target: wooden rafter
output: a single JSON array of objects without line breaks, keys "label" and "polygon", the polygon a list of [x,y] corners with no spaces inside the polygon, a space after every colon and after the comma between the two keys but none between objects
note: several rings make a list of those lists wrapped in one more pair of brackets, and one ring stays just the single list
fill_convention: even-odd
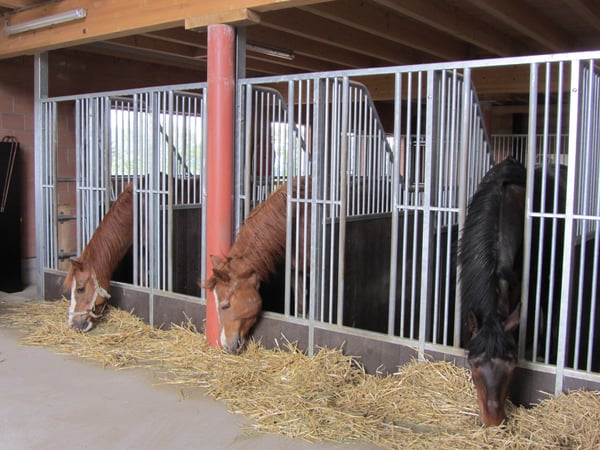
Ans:
[{"label": "wooden rafter", "polygon": [[214,0],[179,2],[176,8],[171,0],[154,0],[150,2],[144,0],[112,1],[98,2],[91,0],[63,0],[59,2],[45,3],[39,7],[29,9],[12,15],[10,19],[11,25],[77,8],[84,8],[87,12],[85,19],[8,37],[5,33],[0,33],[0,58],[14,56],[123,37],[146,32],[177,27],[184,27],[186,19],[192,19],[200,17],[213,17],[218,20],[228,17],[237,16],[232,12],[251,10],[256,12],[269,11],[280,8],[286,8],[320,2],[325,0],[230,0],[226,2]]},{"label": "wooden rafter", "polygon": [[519,54],[525,49],[520,49],[513,40],[508,39],[506,35],[483,23],[476,17],[455,8],[440,0],[417,1],[409,0],[374,0],[375,2],[392,10],[403,14],[431,27],[449,34],[484,49],[497,56],[506,56]]},{"label": "wooden rafter", "polygon": [[369,4],[362,1],[352,0],[344,2],[344,9],[332,3],[328,3],[306,6],[301,9],[316,15],[380,37],[434,56],[438,59],[449,60],[461,59],[464,55],[464,44],[460,41],[429,27],[424,27],[415,22],[394,14],[390,11],[377,5]]},{"label": "wooden rafter", "polygon": [[535,41],[543,46],[547,51],[558,52],[564,51],[568,46],[570,40],[568,35],[561,27],[558,23],[554,23],[544,16],[542,11],[531,8],[524,2],[520,0],[505,0],[494,2],[490,2],[477,0],[470,0],[473,5],[487,13],[492,18],[502,22],[522,34],[528,36]]}]

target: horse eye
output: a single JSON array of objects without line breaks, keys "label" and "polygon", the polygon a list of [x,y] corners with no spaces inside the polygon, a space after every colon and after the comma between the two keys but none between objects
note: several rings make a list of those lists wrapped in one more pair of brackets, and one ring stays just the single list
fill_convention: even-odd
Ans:
[{"label": "horse eye", "polygon": [[220,308],[221,310],[225,310],[229,308],[230,306],[230,302],[226,301],[228,302],[221,302],[220,304]]},{"label": "horse eye", "polygon": [[77,293],[84,293],[85,291],[85,287],[80,287],[76,289]]}]

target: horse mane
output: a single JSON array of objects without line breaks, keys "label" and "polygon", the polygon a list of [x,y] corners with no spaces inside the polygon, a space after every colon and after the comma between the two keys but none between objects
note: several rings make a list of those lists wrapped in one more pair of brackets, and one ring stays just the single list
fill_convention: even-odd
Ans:
[{"label": "horse mane", "polygon": [[[506,317],[499,317],[497,292],[499,280],[496,270],[497,248],[503,190],[505,186],[512,184],[525,186],[526,170],[519,162],[512,158],[507,159],[491,168],[481,182],[470,203],[459,248],[462,315],[473,313],[480,325],[479,336],[486,327],[486,333],[499,336],[490,339],[475,339],[469,345],[474,346],[473,350],[477,354],[483,345],[490,346],[488,355],[501,354],[505,349],[500,341],[507,341],[499,337],[505,335],[500,324]],[[496,326],[488,326],[495,322]]]},{"label": "horse mane", "polygon": [[[133,238],[133,185],[128,183],[115,202],[104,217],[92,236],[78,260],[94,269],[100,283],[106,285],[109,281],[114,271],[132,244]],[[71,287],[74,268],[70,267],[64,282],[65,289]]]},{"label": "horse mane", "polygon": [[229,254],[229,259],[243,259],[251,270],[256,273],[260,280],[265,280],[275,271],[278,265],[285,257],[286,229],[287,184],[283,184],[265,201],[256,206],[247,217],[237,236]]},{"label": "horse mane", "polygon": [[[279,265],[285,260],[287,223],[287,193],[288,183],[284,183],[264,201],[257,205],[248,215],[240,229],[224,263],[231,269],[241,267],[246,273],[254,272],[260,281],[266,280],[278,271]],[[293,180],[292,189],[296,196],[304,198],[306,181],[304,177]],[[206,281],[205,286],[211,290],[216,284],[217,280],[214,274]]]}]

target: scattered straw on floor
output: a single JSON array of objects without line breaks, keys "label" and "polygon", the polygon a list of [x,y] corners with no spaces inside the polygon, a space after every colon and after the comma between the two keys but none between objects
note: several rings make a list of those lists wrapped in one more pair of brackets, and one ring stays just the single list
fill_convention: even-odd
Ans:
[{"label": "scattered straw on floor", "polygon": [[173,326],[169,331],[156,329],[123,311],[112,309],[105,320],[89,333],[83,334],[69,328],[66,323],[67,301],[46,302],[31,301],[18,304],[1,304],[1,323],[20,328],[25,334],[22,342],[27,345],[50,347],[61,353],[76,355],[116,368],[145,367],[155,370],[166,383],[191,387],[202,386],[211,395],[227,404],[230,411],[251,417],[252,429],[262,432],[275,432],[296,438],[345,442],[366,442],[389,448],[596,448],[600,445],[600,393],[579,391],[545,400],[531,410],[509,405],[509,420],[502,427],[484,428],[479,426],[475,393],[468,371],[446,362],[414,362],[401,367],[396,374],[384,377],[365,374],[355,358],[344,355],[340,349],[323,349],[311,359],[289,342],[278,350],[266,350],[253,341],[243,355],[231,355],[207,345],[204,336],[191,326]]}]

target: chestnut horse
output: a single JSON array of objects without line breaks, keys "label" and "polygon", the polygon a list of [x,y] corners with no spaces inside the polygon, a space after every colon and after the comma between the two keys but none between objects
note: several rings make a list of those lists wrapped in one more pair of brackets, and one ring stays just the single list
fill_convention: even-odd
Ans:
[{"label": "chestnut horse", "polygon": [[90,331],[94,324],[94,320],[100,317],[110,296],[108,292],[109,282],[114,271],[132,244],[133,240],[133,184],[128,184],[107,213],[96,230],[80,257],[70,259],[71,266],[66,276],[64,283],[65,290],[70,290],[70,305],[68,317],[68,325],[84,332]]},{"label": "chestnut horse", "polygon": [[[262,299],[259,291],[260,285],[274,275],[285,260],[286,249],[287,207],[287,184],[283,184],[266,200],[255,207],[250,213],[241,227],[228,255],[223,259],[215,255],[210,255],[214,274],[205,282],[205,287],[213,291],[218,313],[220,330],[220,342],[223,348],[231,353],[241,353],[250,330],[259,317],[262,306]],[[304,264],[304,240],[302,236],[305,220],[304,206],[300,204],[298,208],[292,208],[292,236],[296,236],[296,228],[301,232],[297,246],[294,240],[292,249],[299,249],[292,257],[292,264],[298,260],[301,267],[293,267],[291,272],[297,271],[301,280],[303,270],[308,270],[308,263]],[[309,187],[305,178],[293,181],[292,189],[295,197],[304,198]],[[297,303],[301,304],[303,295],[299,288],[296,297]]]},{"label": "chestnut horse", "polygon": [[525,198],[526,169],[514,159],[508,158],[490,169],[480,184],[470,203],[459,248],[462,310],[464,316],[466,347],[474,384],[476,388],[481,420],[484,425],[499,425],[506,417],[504,407],[517,358],[517,351],[514,333],[519,323]]}]

